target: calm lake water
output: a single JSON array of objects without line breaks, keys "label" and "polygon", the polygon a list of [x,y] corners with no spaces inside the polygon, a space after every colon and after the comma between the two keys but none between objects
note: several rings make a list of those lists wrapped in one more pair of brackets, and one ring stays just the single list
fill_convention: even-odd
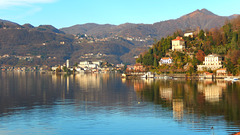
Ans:
[{"label": "calm lake water", "polygon": [[9,72],[10,73],[0,72],[0,135],[75,135],[82,134],[86,135],[90,134],[115,135],[158,135],[162,134],[195,135],[225,135],[240,132],[240,82],[226,82],[222,80],[215,81],[209,80],[200,81],[172,80],[129,80],[121,79],[119,74],[79,74],[74,76],[54,75],[35,73],[27,73]]}]

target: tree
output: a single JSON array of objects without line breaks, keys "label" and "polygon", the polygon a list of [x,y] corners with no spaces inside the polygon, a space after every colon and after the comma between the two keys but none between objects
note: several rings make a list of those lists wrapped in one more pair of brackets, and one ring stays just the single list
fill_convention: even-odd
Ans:
[{"label": "tree", "polygon": [[158,63],[156,57],[154,57],[154,67],[157,67],[158,65]]},{"label": "tree", "polygon": [[150,54],[148,53],[144,55],[143,60],[143,64],[149,66],[149,65],[153,65],[154,61],[154,59],[153,54]]},{"label": "tree", "polygon": [[205,32],[202,30],[201,29],[198,35],[198,38],[204,40],[205,36]]},{"label": "tree", "polygon": [[141,63],[142,65],[143,59],[142,55],[141,53],[139,57],[136,61],[137,63]]},{"label": "tree", "polygon": [[234,76],[236,74],[235,70],[234,65],[229,58],[228,60],[227,58],[227,62],[225,63],[225,67],[226,67],[228,72],[232,73]]},{"label": "tree", "polygon": [[63,69],[64,72],[68,72],[68,70],[66,66],[64,66]]},{"label": "tree", "polygon": [[203,62],[206,55],[205,54],[202,50],[198,50],[198,52],[196,54],[196,58],[201,62]]}]

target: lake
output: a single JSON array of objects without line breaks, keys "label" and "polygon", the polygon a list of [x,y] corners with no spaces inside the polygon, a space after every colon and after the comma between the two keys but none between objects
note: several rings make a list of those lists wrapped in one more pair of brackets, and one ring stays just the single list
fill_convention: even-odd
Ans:
[{"label": "lake", "polygon": [[196,135],[219,135],[234,134],[240,131],[240,82],[227,82],[223,80],[203,80],[199,81],[193,80],[159,80],[147,79],[131,80],[121,79],[121,74],[80,74],[67,76],[65,75],[53,75],[30,72],[0,72],[0,135],[7,135],[77,135],[81,134],[88,135],[96,134],[103,135],[157,135],[161,134]]}]

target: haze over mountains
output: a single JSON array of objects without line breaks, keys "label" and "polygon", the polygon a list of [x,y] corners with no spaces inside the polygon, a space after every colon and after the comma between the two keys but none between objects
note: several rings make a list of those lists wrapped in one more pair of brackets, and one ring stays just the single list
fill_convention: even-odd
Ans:
[{"label": "haze over mountains", "polygon": [[[36,64],[40,65],[44,64],[49,65],[61,64],[68,58],[72,63],[79,62],[87,54],[91,53],[97,56],[97,58],[104,59],[113,63],[134,63],[135,61],[133,57],[146,49],[146,45],[152,44],[154,38],[159,39],[162,37],[173,34],[176,30],[180,29],[184,31],[190,29],[195,30],[198,26],[202,29],[210,29],[216,27],[220,27],[224,24],[226,20],[236,17],[238,15],[227,16],[227,17],[215,15],[215,14],[205,9],[197,10],[174,20],[163,21],[152,24],[134,24],[128,23],[120,25],[112,25],[108,24],[102,25],[90,23],[89,24],[77,25],[67,28],[57,29],[50,25],[42,25],[35,27],[29,24],[20,25],[16,23],[4,20],[0,20],[0,56],[7,54],[11,56],[42,56],[39,59],[28,62],[23,62],[15,57],[0,58],[0,64],[15,65],[23,64],[36,65]],[[101,57],[96,55],[101,53]],[[86,33],[89,36],[85,36]]]}]

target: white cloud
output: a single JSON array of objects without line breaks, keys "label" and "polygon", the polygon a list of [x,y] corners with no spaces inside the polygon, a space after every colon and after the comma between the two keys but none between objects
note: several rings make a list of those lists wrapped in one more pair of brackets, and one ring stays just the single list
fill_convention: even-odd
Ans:
[{"label": "white cloud", "polygon": [[55,0],[0,0],[0,8],[5,8],[13,6],[28,6],[33,4],[44,3],[51,3],[57,1]]}]

